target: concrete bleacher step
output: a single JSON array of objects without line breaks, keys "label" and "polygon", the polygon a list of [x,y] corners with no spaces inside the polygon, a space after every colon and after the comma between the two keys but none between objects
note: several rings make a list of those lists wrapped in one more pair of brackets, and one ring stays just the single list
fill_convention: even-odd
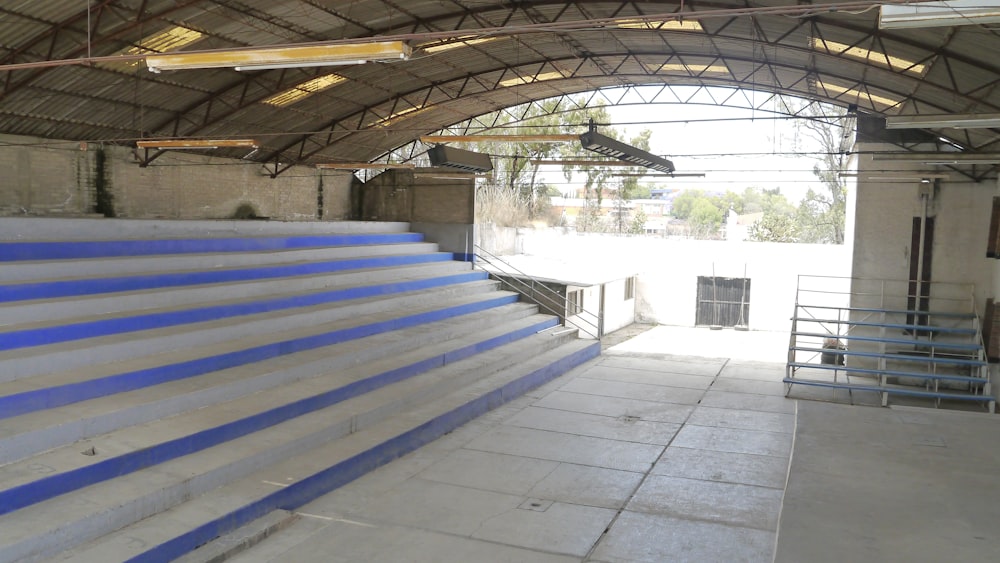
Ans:
[{"label": "concrete bleacher step", "polygon": [[0,241],[0,262],[12,262],[144,256],[157,255],[200,254],[227,252],[264,252],[300,248],[350,246],[422,242],[423,235],[411,232],[341,232],[337,233],[290,234],[274,233],[264,236],[212,236],[208,237],[188,236],[145,238],[114,238],[91,240],[10,240]]},{"label": "concrete bleacher step", "polygon": [[[42,560],[63,554],[84,561],[115,561],[132,557],[118,550],[120,533],[131,530],[137,534],[125,543],[133,549],[149,528],[169,541],[152,544],[138,558],[153,561],[168,560],[289,504],[291,492],[299,505],[600,354],[600,342],[585,340],[514,293],[498,290],[498,283],[398,223],[274,224],[199,222],[19,222],[0,224],[0,562]],[[240,482],[295,461],[311,473],[300,482],[277,482],[262,496]],[[201,510],[222,511],[207,520],[174,521],[174,511]],[[39,224],[53,229],[40,240],[26,240]]]},{"label": "concrete bleacher step", "polygon": [[[431,316],[435,307],[457,298],[497,298],[501,295],[511,301],[512,293],[493,294],[497,287],[495,281],[479,280],[390,295],[348,300],[289,310],[275,311],[242,317],[203,321],[190,325],[177,325],[141,331],[58,342],[42,346],[0,351],[0,382],[42,377],[57,371],[84,370],[91,366],[112,362],[119,363],[180,350],[220,345],[237,340],[248,342],[254,339],[290,332],[286,340],[300,340],[309,335],[309,326],[328,327],[327,332],[348,329],[351,321],[371,317],[372,330],[393,328],[390,322],[394,310],[398,314],[417,299],[426,315],[398,323],[416,323]],[[259,343],[277,341],[272,338]],[[464,309],[454,309],[456,314]]]},{"label": "concrete bleacher step", "polygon": [[108,278],[62,279],[5,284],[0,287],[0,302],[12,302],[141,290],[157,288],[210,284],[231,283],[249,280],[262,280],[371,268],[449,261],[453,259],[453,254],[445,252],[381,256],[367,256],[330,260],[259,266],[130,275]]},{"label": "concrete bleacher step", "polygon": [[[109,312],[65,317],[55,320],[34,321],[28,320],[0,328],[0,351],[116,334],[137,332],[237,317],[251,319],[256,315],[304,310],[308,308],[339,304],[348,301],[431,289],[484,280],[486,274],[468,269],[463,271],[427,274],[422,271],[415,273],[402,270],[367,272],[373,279],[346,285],[341,280],[324,290],[292,293],[287,292],[249,298],[241,298],[146,309]],[[76,302],[64,308],[75,309],[80,305]],[[24,316],[30,317],[30,312],[25,312]],[[286,278],[285,287],[290,285]]]},{"label": "concrete bleacher step", "polygon": [[0,464],[131,425],[144,423],[162,417],[294,383],[299,380],[317,377],[334,370],[345,369],[441,342],[450,342],[454,348],[453,357],[463,349],[461,343],[470,339],[483,349],[496,342],[497,337],[476,340],[483,327],[505,326],[535,314],[537,307],[526,303],[513,303],[422,325],[380,333],[358,339],[212,372],[206,374],[36,411],[0,420]]},{"label": "concrete bleacher step", "polygon": [[[543,315],[533,315],[443,342],[431,344],[400,354],[333,372],[327,370],[315,377],[284,384],[265,394],[252,394],[213,404],[212,409],[189,409],[177,415],[120,430],[4,465],[0,475],[0,514],[65,492],[69,487],[77,488],[98,482],[126,468],[140,468],[145,463],[160,462],[228,440],[251,431],[320,409],[494,348],[523,339],[556,326],[556,319]],[[540,352],[558,340],[551,338],[533,340],[534,348],[522,345],[522,353]],[[40,464],[58,469],[41,479],[30,469]],[[117,456],[113,453],[117,444],[129,444],[124,452]],[[94,448],[100,455],[80,456],[79,451]],[[503,361],[517,361],[508,357]]]},{"label": "concrete bleacher step", "polygon": [[[87,539],[93,539],[156,514],[187,501],[222,508],[220,499],[207,497],[216,490],[274,465],[280,466],[297,459],[320,460],[327,464],[318,471],[327,471],[338,462],[323,451],[329,448],[338,449],[343,435],[348,441],[375,428],[396,430],[394,421],[412,416],[426,404],[438,405],[447,400],[478,404],[476,415],[534,384],[538,384],[599,352],[598,343],[564,339],[543,333],[475,355],[415,377],[393,383],[329,406],[180,457],[34,504],[0,518],[0,561],[47,557]],[[233,413],[241,414],[247,403],[267,397],[260,394],[243,398],[229,410],[221,409],[201,413],[206,421]],[[74,555],[84,560],[124,560],[125,556],[88,553],[89,547]],[[439,435],[457,425],[455,420],[442,421],[432,418],[417,425],[433,425]],[[386,460],[391,458],[366,436],[366,455]],[[191,521],[179,523],[187,529],[180,535],[204,534],[204,525]],[[237,514],[224,517],[225,525],[239,526],[249,521]],[[97,447],[96,453],[116,443],[130,450],[129,438],[120,436],[118,441]],[[246,502],[244,493],[232,498],[222,491],[226,503]],[[178,556],[182,551],[164,557],[162,552],[150,556],[156,561]],[[475,388],[485,380],[495,387],[494,391]],[[168,433],[172,425],[164,422],[151,424]],[[96,546],[116,544],[114,536]],[[285,478],[294,472],[283,476],[277,483],[286,484]],[[167,514],[161,524],[173,519]],[[50,517],[59,514],[58,524]]]},{"label": "concrete bleacher step", "polygon": [[[517,300],[516,294],[491,290],[490,282],[483,282],[483,291],[469,295],[443,295],[435,299],[425,293],[409,296],[421,300],[421,306],[338,318],[310,324],[298,324],[302,314],[294,316],[288,324],[288,318],[268,317],[265,321],[274,324],[272,330],[233,338],[229,332],[218,342],[142,356],[132,360],[92,365],[90,369],[78,368],[6,381],[0,390],[0,417],[16,415],[88,399],[197,376],[213,371],[234,367],[397,329],[424,324],[512,303]],[[170,329],[181,330],[188,328],[183,326]],[[101,337],[93,340],[102,340],[115,337]],[[42,352],[51,346],[40,346]],[[72,342],[78,344],[88,342],[84,340]],[[50,345],[57,348],[66,343]]]},{"label": "concrete bleacher step", "polygon": [[272,298],[287,294],[300,294],[352,287],[357,284],[375,283],[468,272],[472,267],[466,262],[444,261],[425,264],[365,269],[269,280],[147,289],[120,293],[57,298],[0,304],[0,327],[8,331],[11,325],[24,323],[52,321],[90,315],[108,315],[161,308],[189,306],[205,303],[217,304],[257,298]]},{"label": "concrete bleacher step", "polygon": [[[34,260],[18,262],[7,262],[0,270],[0,283],[4,284],[37,280],[54,280],[62,277],[69,271],[75,277],[96,277],[119,276],[144,273],[187,270],[191,271],[306,262],[315,260],[328,261],[353,257],[363,254],[369,256],[386,256],[438,252],[438,244],[428,242],[395,242],[386,244],[330,247],[317,247],[287,250],[272,250],[260,252],[235,252],[116,257],[102,257],[79,259],[51,260]],[[0,241],[0,255],[4,251]]]}]

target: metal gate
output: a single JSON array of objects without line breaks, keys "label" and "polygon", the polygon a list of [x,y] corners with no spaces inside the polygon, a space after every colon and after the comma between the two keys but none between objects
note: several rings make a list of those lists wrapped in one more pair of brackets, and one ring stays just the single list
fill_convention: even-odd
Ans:
[{"label": "metal gate", "polygon": [[749,322],[750,278],[733,278],[698,276],[696,321],[696,325],[724,326],[722,327],[747,326]]}]

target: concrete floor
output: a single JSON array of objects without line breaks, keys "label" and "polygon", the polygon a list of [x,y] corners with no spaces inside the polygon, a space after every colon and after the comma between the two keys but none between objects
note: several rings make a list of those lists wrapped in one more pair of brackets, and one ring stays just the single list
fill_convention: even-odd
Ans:
[{"label": "concrete floor", "polygon": [[[298,521],[233,559],[240,562],[453,561],[698,561],[938,561],[992,560],[1000,550],[997,528],[1000,488],[991,485],[1000,468],[1000,421],[987,415],[904,408],[887,409],[784,399],[782,334],[655,327],[606,350],[604,356],[398,460],[301,508]],[[704,354],[724,357],[681,355],[679,351]]]}]

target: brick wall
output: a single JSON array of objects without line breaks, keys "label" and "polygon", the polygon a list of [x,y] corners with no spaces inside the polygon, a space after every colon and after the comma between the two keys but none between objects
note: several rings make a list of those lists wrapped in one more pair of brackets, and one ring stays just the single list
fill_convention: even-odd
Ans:
[{"label": "brick wall", "polygon": [[[310,167],[296,167],[272,179],[260,164],[212,157],[194,153],[166,153],[145,168],[139,168],[131,148],[3,136],[0,140],[0,164],[6,172],[0,182],[0,215],[84,215],[96,212],[98,186],[106,189],[116,216],[132,218],[215,219],[232,217],[240,205],[249,204],[258,216],[284,220],[316,220],[320,213],[319,189],[323,189],[322,220],[341,220],[349,218],[352,174],[348,172],[323,172],[321,181],[320,172]],[[102,171],[98,170],[100,150],[104,154]]]}]

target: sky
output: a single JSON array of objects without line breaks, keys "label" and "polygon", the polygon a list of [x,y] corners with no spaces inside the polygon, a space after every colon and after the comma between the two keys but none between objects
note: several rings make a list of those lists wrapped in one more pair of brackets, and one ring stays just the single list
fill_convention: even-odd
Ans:
[{"label": "sky", "polygon": [[[822,151],[818,143],[796,132],[795,119],[774,119],[776,114],[742,108],[688,104],[613,105],[608,109],[616,128],[625,132],[628,139],[646,128],[652,129],[651,152],[667,156],[673,161],[677,174],[704,173],[705,177],[645,177],[639,180],[641,184],[652,183],[656,187],[701,189],[714,192],[731,191],[741,192],[747,187],[778,188],[791,202],[798,203],[809,188],[824,190],[811,171],[819,161],[819,156],[793,154]],[[543,175],[544,181],[555,184],[562,192],[570,191],[560,170],[554,168]]]}]

